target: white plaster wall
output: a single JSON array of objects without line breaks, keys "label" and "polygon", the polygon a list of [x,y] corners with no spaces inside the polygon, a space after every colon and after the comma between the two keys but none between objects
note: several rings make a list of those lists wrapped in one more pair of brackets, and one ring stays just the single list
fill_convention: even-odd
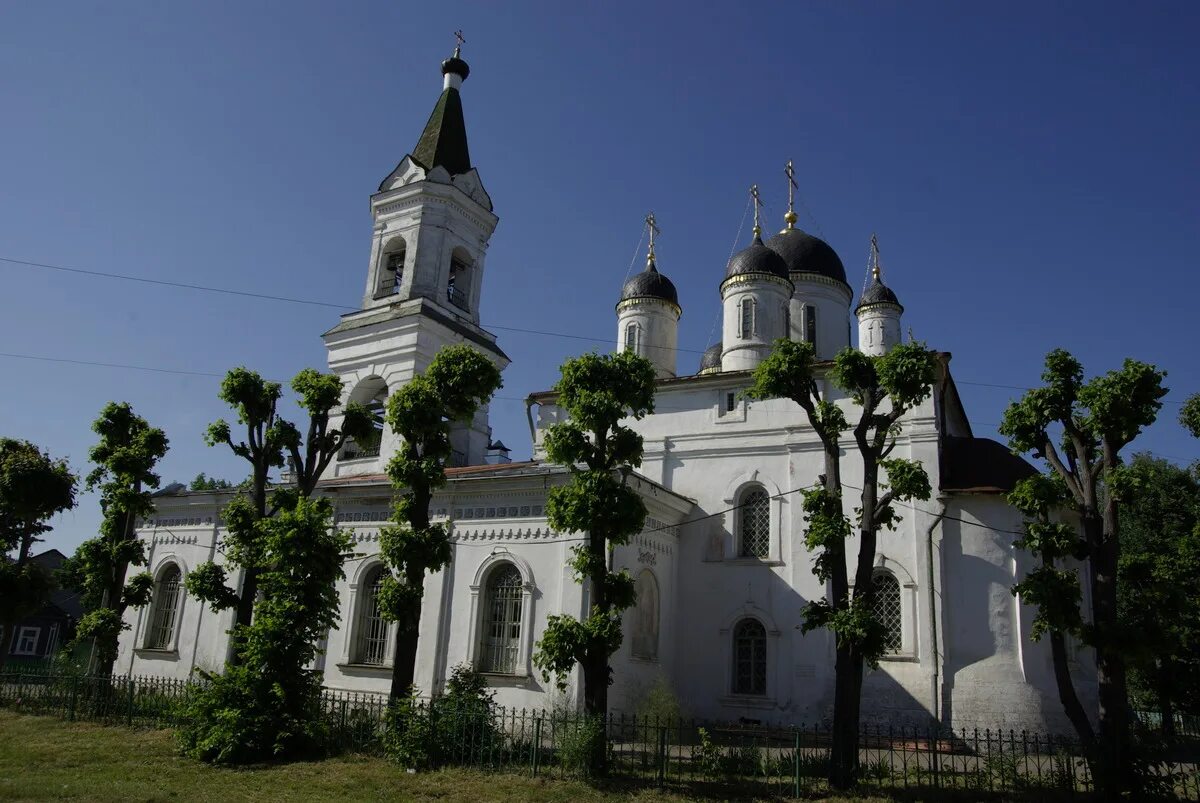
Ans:
[{"label": "white plaster wall", "polygon": [[635,353],[653,362],[658,378],[670,378],[676,376],[677,358],[677,346],[679,311],[675,306],[661,301],[649,299],[634,299],[618,304],[617,352],[626,351],[626,330],[631,323],[640,327],[640,337]]},{"label": "white plaster wall", "polygon": [[831,359],[844,348],[850,345],[849,308],[851,297],[848,287],[824,277],[814,274],[792,274],[794,290],[790,300],[790,339],[803,342],[806,338],[803,310],[805,305],[814,305],[817,310],[817,341],[815,346],[817,358],[823,360]]},{"label": "white plaster wall", "polygon": [[[722,288],[723,306],[722,371],[736,371],[754,369],[769,353],[773,342],[786,336],[785,320],[790,290],[789,284],[779,279],[764,277],[750,281],[727,281]],[[749,338],[743,338],[740,325],[739,306],[746,297],[755,301],[754,327]]]},{"label": "white plaster wall", "polygon": [[901,342],[901,313],[899,308],[889,304],[877,304],[861,309],[858,313],[858,349],[867,355],[880,356]]}]

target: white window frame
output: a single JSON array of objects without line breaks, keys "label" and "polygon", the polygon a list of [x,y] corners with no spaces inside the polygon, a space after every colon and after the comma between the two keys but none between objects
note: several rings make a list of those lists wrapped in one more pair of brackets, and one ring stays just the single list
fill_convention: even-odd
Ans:
[{"label": "white window frame", "polygon": [[[780,681],[787,676],[781,670],[784,651],[781,640],[782,633],[768,612],[749,602],[728,613],[717,635],[721,642],[718,651],[725,668],[721,676],[723,685],[717,692],[721,705],[733,709],[759,708],[764,709],[776,709],[777,697],[781,690]],[[734,673],[734,651],[733,636],[736,626],[745,619],[756,619],[763,627],[766,634],[766,695],[733,693]]]},{"label": "white window frame", "polygon": [[[915,628],[918,620],[917,611],[917,601],[918,587],[911,574],[904,565],[888,555],[881,552],[877,557],[872,576],[881,573],[890,573],[896,578],[900,588],[901,630],[901,648],[899,652],[887,652],[881,656],[880,662],[917,662],[921,660],[918,648],[918,635]],[[849,588],[852,594],[854,587],[853,582]]]},{"label": "white window frame", "polygon": [[[182,605],[185,594],[183,567],[175,560],[163,560],[156,573],[147,625],[143,637],[143,649],[157,651],[174,651],[178,642]],[[171,571],[179,573],[178,584],[172,603],[171,629],[164,643],[157,643],[157,632],[160,627],[159,620],[165,609],[165,601],[161,598],[164,576]]]},{"label": "white window frame", "polygon": [[[729,510],[724,517],[724,528],[729,537],[725,553],[725,562],[731,564],[777,566],[784,565],[782,537],[782,526],[785,516],[785,502],[787,498],[776,483],[768,476],[757,470],[748,470],[734,477],[727,485],[723,499]],[[768,507],[770,515],[768,554],[763,557],[741,557],[740,530],[740,504],[751,485],[761,486],[768,496]]]},{"label": "white window frame", "polygon": [[[736,554],[738,558],[745,560],[769,560],[772,552],[772,523],[770,494],[762,484],[756,483],[747,483],[739,492],[737,506],[734,517],[736,530],[735,537]],[[747,510],[745,506],[750,495],[762,493],[767,516],[765,537],[766,541],[766,548],[764,554],[749,554],[746,544]]]},{"label": "white window frame", "polygon": [[[17,630],[12,647],[11,654],[21,656],[33,656],[37,655],[37,646],[40,639],[41,631],[41,627],[31,626],[22,626]],[[27,636],[32,637],[32,644],[28,649],[24,649],[23,645]]]},{"label": "white window frame", "polygon": [[358,601],[352,626],[350,655],[353,663],[358,666],[368,666],[384,668],[391,668],[394,644],[392,623],[380,617],[384,624],[384,634],[381,660],[377,662],[367,662],[363,660],[363,650],[360,643],[364,636],[363,629],[366,625],[367,605],[372,604],[369,592],[387,570],[385,565],[377,562],[363,575],[359,587]]},{"label": "white window frame", "polygon": [[170,658],[172,654],[177,657],[179,644],[187,601],[187,596],[184,582],[189,572],[187,563],[177,553],[170,552],[157,556],[152,573],[157,587],[158,580],[168,565],[173,565],[180,572],[180,588],[176,603],[174,631],[169,645],[163,648],[147,648],[151,634],[154,618],[152,614],[155,607],[153,597],[149,611],[144,610],[139,616],[138,627],[141,631],[135,644],[135,652],[147,652],[158,658]]},{"label": "white window frame", "polygon": [[468,641],[468,662],[473,667],[479,667],[483,658],[482,639],[484,633],[486,610],[486,583],[496,565],[503,562],[510,563],[516,567],[522,578],[522,591],[521,630],[519,638],[517,656],[512,674],[482,673],[491,678],[526,678],[532,675],[531,665],[534,605],[536,586],[530,564],[518,555],[505,551],[497,551],[485,558],[477,568],[473,581],[469,587],[471,596]]},{"label": "white window frame", "polygon": [[397,626],[395,622],[389,623],[388,636],[385,652],[389,662],[383,666],[358,664],[354,663],[361,597],[360,591],[377,568],[383,565],[382,560],[376,554],[362,560],[354,573],[349,586],[349,591],[341,621],[342,648],[339,663],[339,667],[352,667],[357,670],[375,670],[385,673],[392,672],[390,660],[394,653]]}]

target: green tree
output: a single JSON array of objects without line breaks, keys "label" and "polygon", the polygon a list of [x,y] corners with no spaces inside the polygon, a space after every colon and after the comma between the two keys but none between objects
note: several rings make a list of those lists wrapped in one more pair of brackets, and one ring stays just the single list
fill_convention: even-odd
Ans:
[{"label": "green tree", "polygon": [[335,583],[344,577],[342,566],[351,549],[350,537],[334,526],[330,501],[300,497],[280,502],[280,510],[273,516],[256,521],[255,528],[262,564],[252,624],[242,629],[238,645],[238,662],[229,662],[221,675],[204,674],[208,683],[188,698],[179,735],[184,753],[212,763],[239,764],[317,756],[329,747],[327,728],[321,706],[322,674],[309,667],[316,657],[318,640],[336,623],[339,601]]},{"label": "green tree", "polygon": [[[582,670],[585,713],[592,717],[605,717],[608,709],[608,687],[611,682],[609,658],[622,644],[621,613],[635,602],[634,579],[626,572],[612,572],[607,563],[612,549],[625,543],[643,529],[647,510],[636,492],[627,485],[628,472],[642,463],[643,438],[620,421],[626,418],[640,419],[653,411],[655,376],[653,364],[628,350],[612,355],[588,354],[564,363],[556,388],[558,405],[568,413],[569,420],[553,425],[546,434],[545,447],[550,460],[569,469],[569,483],[549,489],[545,510],[551,527],[560,532],[585,532],[585,542],[572,548],[571,566],[578,582],[587,582],[591,606],[588,617],[582,621],[566,614],[550,616],[533,658],[546,680],[555,675],[560,688],[564,688],[566,675],[578,664]],[[604,750],[602,729],[597,744],[592,746],[591,770],[603,772]]]},{"label": "green tree", "polygon": [[[836,788],[845,789],[855,782],[859,766],[858,743],[863,666],[876,667],[885,650],[885,629],[874,614],[874,569],[879,530],[893,528],[900,519],[893,503],[915,499],[928,500],[931,491],[927,473],[918,462],[892,457],[902,416],[930,396],[937,372],[936,355],[921,343],[900,344],[883,356],[870,356],[849,347],[838,354],[830,367],[816,363],[813,344],[779,339],[770,356],[757,367],[747,396],[754,399],[789,398],[803,409],[824,451],[824,471],[819,486],[803,491],[803,506],[807,519],[806,546],[816,552],[813,574],[832,589],[829,598],[810,602],[803,611],[803,632],[825,627],[834,634],[836,643],[834,716],[829,780]],[[854,522],[845,514],[841,464],[841,437],[850,427],[844,411],[819,390],[825,375],[859,407],[859,418],[852,431],[864,477]],[[859,550],[851,575],[845,540],[857,529]]]},{"label": "green tree", "polygon": [[[1130,494],[1129,471],[1122,466],[1120,451],[1157,417],[1166,390],[1162,384],[1165,374],[1146,364],[1126,358],[1122,368],[1084,382],[1082,365],[1069,353],[1058,348],[1047,354],[1042,386],[1029,391],[1006,409],[1000,428],[1015,453],[1029,453],[1045,461],[1066,488],[1083,537],[1078,554],[1090,567],[1090,623],[1078,629],[1083,642],[1095,649],[1099,697],[1098,730],[1094,734],[1085,719],[1072,714],[1067,699],[1064,703],[1081,740],[1091,746],[1098,787],[1111,799],[1131,787],[1134,756],[1130,739],[1124,634],[1119,618],[1119,506]],[[1078,593],[1059,582],[1031,600],[1042,612],[1048,629],[1066,628],[1065,608],[1080,605]],[[1056,676],[1065,673],[1065,654],[1055,654]]]},{"label": "green tree", "polygon": [[74,507],[77,479],[65,461],[52,459],[32,443],[0,437],[0,670],[4,665],[16,622],[41,608],[54,586],[54,579],[41,567],[31,561],[33,547],[51,527],[47,522],[53,515]]},{"label": "green tree", "polygon": [[389,477],[398,494],[391,525],[381,529],[380,554],[390,572],[380,588],[379,603],[382,615],[398,623],[390,695],[394,702],[408,697],[413,687],[425,574],[447,566],[452,555],[446,524],[430,522],[429,508],[434,490],[445,484],[445,469],[451,454],[451,429],[456,422],[469,422],[502,384],[499,371],[491,361],[469,346],[458,345],[441,348],[424,373],[417,375],[388,397],[386,419],[391,431],[402,438],[402,444],[386,466]]},{"label": "green tree", "polygon": [[226,490],[232,489],[236,486],[231,482],[227,480],[214,477],[210,478],[204,472],[200,472],[189,484],[189,490],[194,491],[203,491]]},{"label": "green tree", "polygon": [[[290,383],[300,407],[310,415],[306,437],[302,438],[296,426],[278,415],[277,407],[282,395],[282,387],[241,366],[228,372],[222,383],[219,397],[233,408],[245,432],[244,440],[234,441],[231,426],[223,419],[211,424],[206,434],[206,442],[210,445],[224,444],[251,465],[250,477],[223,512],[228,534],[225,545],[227,564],[244,570],[240,590],[230,588],[224,567],[211,563],[200,565],[185,581],[188,591],[218,609],[235,607],[235,632],[250,625],[259,589],[259,575],[272,565],[261,544],[268,534],[259,524],[282,508],[293,505],[297,497],[308,497],[345,440],[370,427],[369,416],[361,405],[346,405],[341,428],[330,428],[330,419],[340,399],[344,384],[338,377],[304,368]],[[275,504],[269,509],[269,472],[284,465],[289,457],[296,485],[274,495]]]},{"label": "green tree", "polygon": [[88,455],[96,467],[87,477],[87,490],[99,490],[102,519],[99,537],[85,541],[78,548],[66,572],[74,586],[81,589],[87,611],[77,626],[76,641],[92,640],[92,650],[88,669],[93,674],[110,675],[116,657],[119,634],[129,626],[122,621],[126,608],[145,606],[150,600],[153,578],[145,570],[127,579],[129,567],[146,565],[144,545],[136,536],[137,520],[154,510],[150,491],[159,486],[160,479],[153,469],[168,450],[168,441],[162,430],[151,426],[126,403],[108,403],[92,426],[101,439]]},{"label": "green tree", "polygon": [[1119,612],[1125,632],[1138,634],[1131,642],[1129,677],[1131,697],[1139,707],[1161,712],[1164,738],[1175,739],[1175,711],[1200,714],[1200,605],[1200,498],[1200,480],[1195,466],[1187,470],[1149,454],[1136,454],[1128,467],[1131,491],[1119,510],[1121,549],[1119,569]]}]

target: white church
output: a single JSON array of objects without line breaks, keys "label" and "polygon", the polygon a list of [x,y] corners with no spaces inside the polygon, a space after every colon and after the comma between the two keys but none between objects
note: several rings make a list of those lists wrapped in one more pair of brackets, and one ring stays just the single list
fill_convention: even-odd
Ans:
[{"label": "white church", "polygon": [[[740,394],[777,337],[810,341],[824,360],[849,345],[856,319],[859,349],[878,355],[900,341],[903,307],[876,270],[857,304],[840,258],[827,243],[798,229],[790,211],[784,230],[735,254],[718,289],[723,301],[722,337],[696,365],[681,365],[676,350],[680,307],[674,285],[653,262],[627,282],[616,302],[617,348],[633,350],[654,362],[659,376],[654,414],[632,424],[645,438],[645,462],[630,479],[650,511],[645,531],[615,551],[614,566],[636,577],[637,605],[626,613],[623,644],[613,658],[612,711],[635,712],[653,684],[665,679],[689,716],[770,723],[818,723],[832,712],[834,644],[827,631],[800,633],[801,609],[828,592],[813,576],[798,488],[811,485],[822,470],[822,450],[802,411],[790,401],[747,402]],[[878,611],[890,633],[889,653],[864,682],[864,721],[1061,730],[1068,728],[1055,689],[1048,643],[1030,641],[1033,612],[1009,592],[1033,561],[1011,545],[1022,520],[1002,495],[1033,468],[995,441],[974,437],[950,370],[950,354],[943,351],[933,397],[905,417],[895,454],[923,462],[936,493],[930,501],[899,509],[904,520],[881,536],[877,559]],[[484,673],[502,705],[547,708],[558,693],[532,665],[533,652],[550,614],[587,615],[587,593],[568,569],[569,550],[582,534],[553,531],[543,513],[547,490],[567,480],[565,468],[544,461],[543,434],[563,416],[552,391],[528,396],[533,460],[509,463],[505,447],[491,442],[487,409],[454,433],[454,464],[431,512],[450,523],[454,558],[447,569],[427,577],[415,682],[423,695],[440,691],[453,667],[466,662]],[[443,90],[415,147],[371,194],[373,232],[362,305],[323,334],[330,369],[345,380],[347,399],[379,406],[448,344],[469,343],[503,368],[511,361],[479,320],[487,247],[499,219],[469,155],[460,94],[469,70],[458,51],[442,64]],[[181,578],[206,560],[220,561],[221,511],[231,492],[190,492],[174,485],[156,496],[156,511],[140,527],[157,587],[150,608],[129,611],[116,671],[185,678],[196,669],[220,670],[228,655],[232,611],[216,613],[185,593]],[[345,566],[339,625],[328,634],[319,664],[329,688],[387,693],[395,629],[381,618],[374,599],[383,567],[376,552],[393,493],[383,468],[398,444],[389,431],[369,442],[347,444],[318,487],[335,504],[338,525],[351,532],[358,552]],[[1087,700],[1094,671],[1082,650],[1075,667]],[[861,484],[855,452],[844,461],[843,478],[851,489]],[[568,692],[582,699],[578,674]]]}]

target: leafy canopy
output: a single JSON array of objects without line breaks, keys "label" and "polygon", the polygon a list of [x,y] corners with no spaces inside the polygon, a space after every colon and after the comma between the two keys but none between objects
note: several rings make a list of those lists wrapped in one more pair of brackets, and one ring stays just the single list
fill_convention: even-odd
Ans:
[{"label": "leafy canopy", "polygon": [[626,418],[640,419],[653,411],[655,374],[652,363],[627,350],[613,355],[588,354],[564,363],[556,388],[559,404],[570,418],[549,428],[544,444],[550,460],[566,466],[570,474],[569,483],[549,489],[545,511],[551,527],[560,532],[588,532],[587,541],[572,548],[571,567],[578,582],[591,581],[593,605],[590,615],[581,621],[569,615],[550,616],[533,660],[548,682],[553,675],[560,689],[565,687],[565,677],[577,663],[605,661],[621,644],[621,612],[635,602],[634,580],[627,572],[608,571],[607,554],[613,547],[625,544],[645,526],[646,508],[637,493],[626,484],[627,472],[642,463],[643,443],[641,436],[620,422]]}]

